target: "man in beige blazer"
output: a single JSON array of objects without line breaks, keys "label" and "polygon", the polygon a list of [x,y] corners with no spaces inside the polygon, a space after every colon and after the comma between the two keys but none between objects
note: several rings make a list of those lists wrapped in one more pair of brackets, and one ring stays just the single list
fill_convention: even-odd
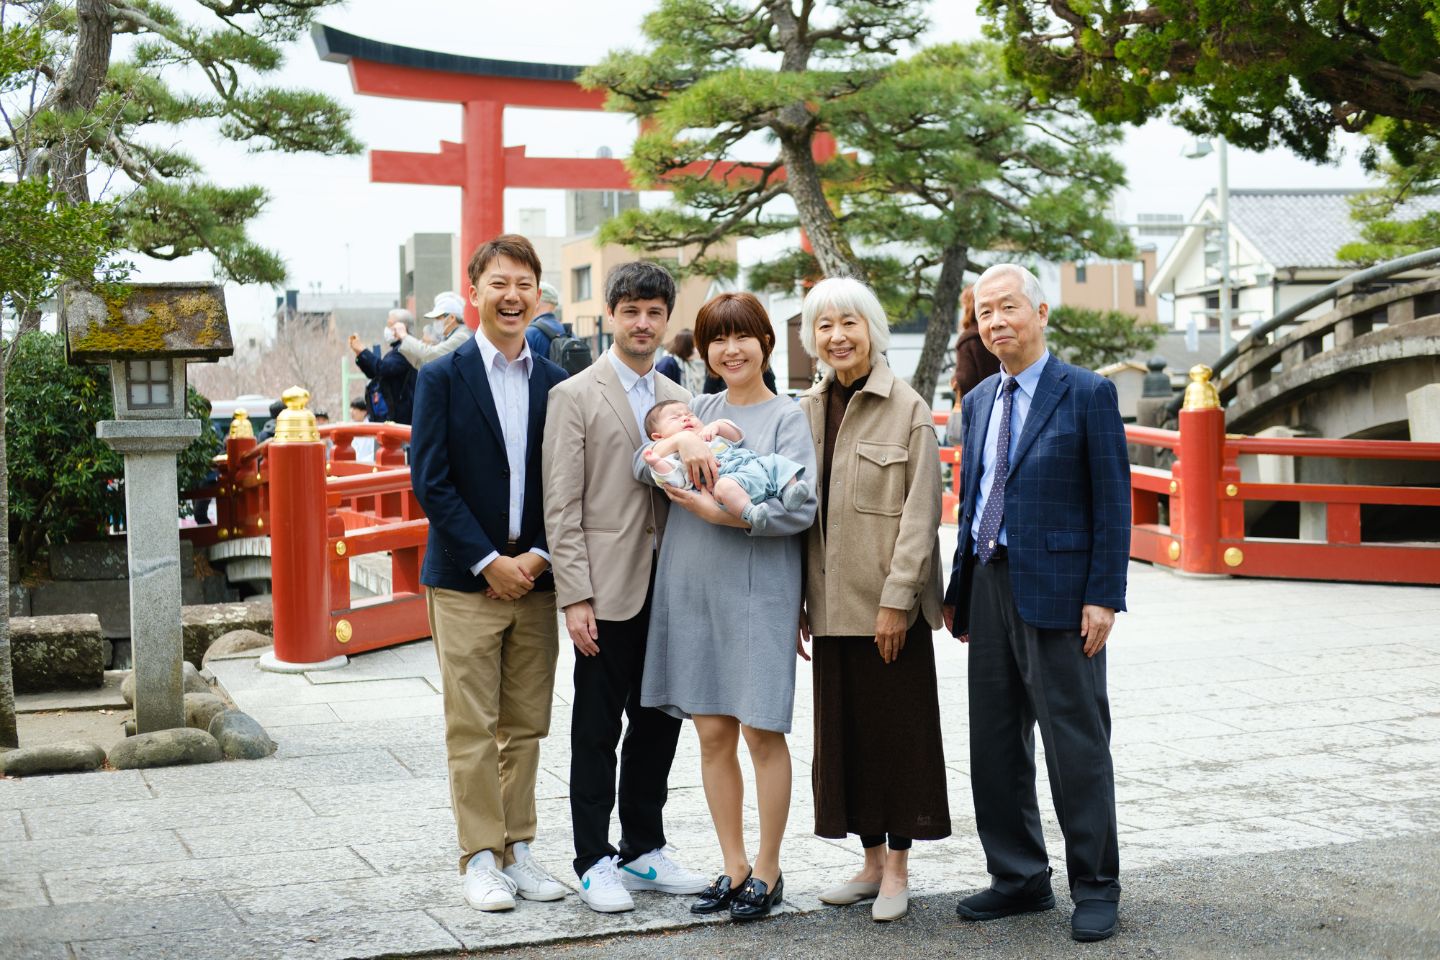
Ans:
[{"label": "man in beige blazer", "polygon": [[[606,279],[606,321],[615,338],[613,346],[586,369],[556,386],[549,397],[542,456],[546,511],[545,523],[559,606],[577,652],[572,713],[571,807],[581,899],[600,913],[634,909],[630,889],[694,895],[707,885],[704,877],[677,864],[666,855],[662,813],[681,721],[639,703],[655,563],[669,503],[659,489],[634,479],[633,457],[644,441],[643,418],[653,404],[667,400],[689,401],[687,391],[654,371],[654,355],[663,339],[676,294],[674,279],[659,265],[636,261],[617,266]],[[616,752],[623,716],[629,720],[620,762],[619,801],[621,836],[618,849],[609,842],[609,823],[616,799]]]}]

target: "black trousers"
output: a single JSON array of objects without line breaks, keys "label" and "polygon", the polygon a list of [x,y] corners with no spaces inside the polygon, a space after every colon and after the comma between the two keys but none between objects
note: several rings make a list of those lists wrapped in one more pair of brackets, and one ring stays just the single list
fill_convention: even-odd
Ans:
[{"label": "black trousers", "polygon": [[1113,767],[1109,746],[1111,725],[1106,687],[1105,651],[1087,659],[1078,630],[1039,629],[1023,622],[1014,604],[1007,561],[974,566],[971,600],[968,685],[971,740],[971,778],[977,825],[995,890],[1019,894],[1049,868],[1035,792],[1034,728],[1039,725],[1055,809],[1065,840],[1067,869],[1072,899],[1118,900],[1120,892]]},{"label": "black trousers", "polygon": [[[618,854],[623,864],[666,844],[661,816],[668,792],[668,780],[682,721],[657,709],[641,707],[640,696],[650,612],[650,593],[638,615],[626,621],[597,620],[599,654],[592,657],[576,654],[571,737],[571,809],[576,855],[573,866],[580,877],[602,858]],[[619,813],[621,836],[619,851],[609,842],[610,817],[616,803],[616,749],[621,740],[622,715],[627,723],[619,760]]]}]

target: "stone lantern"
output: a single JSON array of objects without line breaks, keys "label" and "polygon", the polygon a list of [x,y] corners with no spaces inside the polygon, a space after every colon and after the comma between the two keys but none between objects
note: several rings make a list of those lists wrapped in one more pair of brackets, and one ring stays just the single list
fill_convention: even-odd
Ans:
[{"label": "stone lantern", "polygon": [[182,671],[183,649],[176,456],[206,428],[199,420],[185,418],[187,363],[214,360],[234,353],[222,287],[209,283],[126,284],[119,294],[73,288],[66,290],[62,310],[68,362],[110,364],[116,419],[97,423],[97,436],[124,456],[131,629],[135,674],[136,731],[140,733],[184,726]]}]

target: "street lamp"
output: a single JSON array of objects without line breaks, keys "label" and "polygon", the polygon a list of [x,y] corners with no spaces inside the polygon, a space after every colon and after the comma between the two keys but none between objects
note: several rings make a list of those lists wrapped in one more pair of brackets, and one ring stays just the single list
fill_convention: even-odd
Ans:
[{"label": "street lamp", "polygon": [[[1218,196],[1220,244],[1219,257],[1220,282],[1219,297],[1220,349],[1223,354],[1231,346],[1231,294],[1229,254],[1230,247],[1228,206],[1229,202],[1227,150],[1227,142],[1223,136],[1218,138],[1219,184]],[[1186,158],[1198,159],[1209,155],[1214,149],[1209,139],[1196,139],[1188,143],[1182,153]]]}]

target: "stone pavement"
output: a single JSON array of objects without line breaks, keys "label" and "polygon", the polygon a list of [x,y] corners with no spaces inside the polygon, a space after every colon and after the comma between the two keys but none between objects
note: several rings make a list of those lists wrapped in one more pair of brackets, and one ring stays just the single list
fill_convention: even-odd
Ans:
[{"label": "stone pavement", "polygon": [[[432,645],[422,642],[356,657],[341,671],[288,676],[262,673],[246,658],[210,663],[229,695],[270,729],[280,750],[264,761],[0,781],[0,957],[342,958],[468,950],[690,925],[686,899],[641,894],[634,913],[601,917],[572,898],[493,916],[472,911],[460,897],[445,769],[438,673]],[[1130,613],[1121,617],[1109,648],[1122,865],[1128,871],[1185,861],[1417,836],[1440,829],[1440,589],[1185,578],[1136,563],[1131,568]],[[918,897],[971,889],[987,883],[969,800],[964,648],[952,639],[936,635],[954,830],[951,840],[916,846],[911,888]],[[860,863],[859,843],[823,841],[810,834],[811,690],[802,664],[795,711],[793,811],[784,853],[789,911],[818,910],[816,892]],[[571,648],[565,642],[558,674],[552,735],[542,750],[537,853],[561,880],[573,883],[567,795]],[[720,864],[702,795],[694,730],[686,726],[675,763],[668,821],[680,859],[708,873]],[[1046,829],[1061,873],[1061,845],[1048,798],[1041,797]]]}]

